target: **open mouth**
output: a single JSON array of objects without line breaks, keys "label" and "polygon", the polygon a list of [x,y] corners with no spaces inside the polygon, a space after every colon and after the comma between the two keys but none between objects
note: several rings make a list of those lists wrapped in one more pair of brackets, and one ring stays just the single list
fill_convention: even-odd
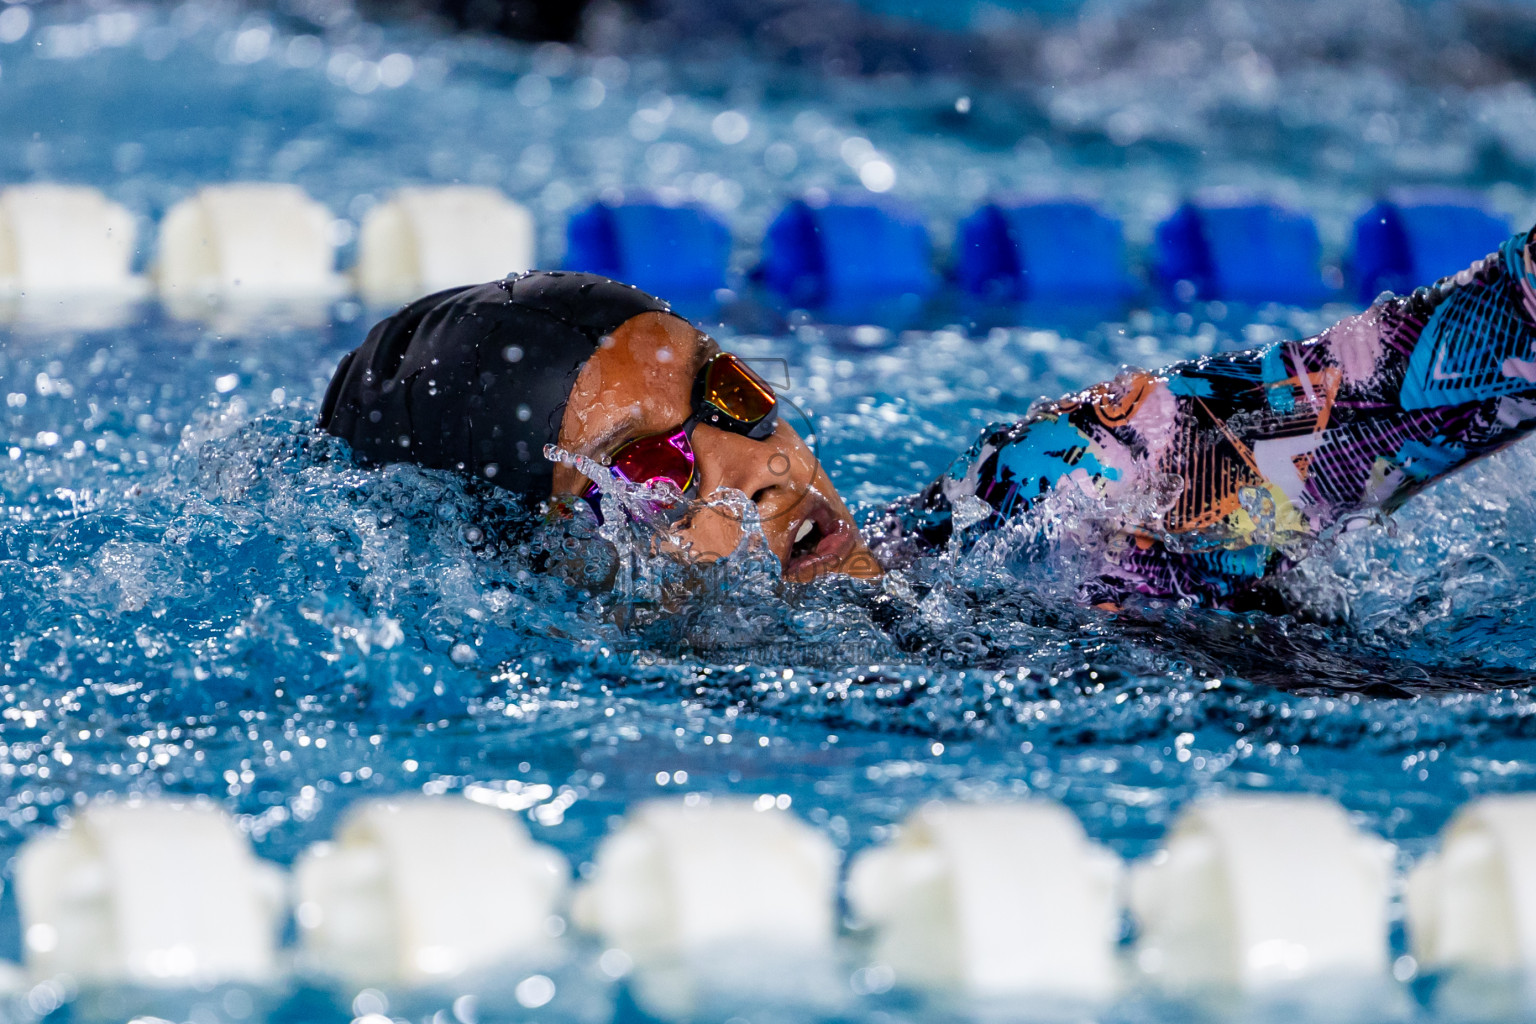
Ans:
[{"label": "open mouth", "polygon": [[819,495],[812,494],[807,497],[800,510],[800,517],[794,528],[793,537],[785,567],[786,578],[803,582],[836,568],[850,553],[856,541],[856,534],[852,526],[837,516]]}]

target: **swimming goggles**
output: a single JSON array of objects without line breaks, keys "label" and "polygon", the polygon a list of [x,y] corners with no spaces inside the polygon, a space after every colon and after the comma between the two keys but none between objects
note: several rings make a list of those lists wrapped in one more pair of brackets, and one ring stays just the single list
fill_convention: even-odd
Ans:
[{"label": "swimming goggles", "polygon": [[[694,428],[701,422],[757,441],[771,436],[778,421],[778,399],[772,387],[735,355],[721,352],[707,360],[694,380],[691,396],[692,415],[678,428],[634,438],[618,447],[604,460],[615,478],[639,485],[667,479],[689,501],[696,500],[699,493],[697,458],[690,439]],[[601,490],[594,482],[582,496],[600,513]],[[686,510],[686,502],[672,507],[677,516]],[[669,510],[657,508],[664,514]]]}]

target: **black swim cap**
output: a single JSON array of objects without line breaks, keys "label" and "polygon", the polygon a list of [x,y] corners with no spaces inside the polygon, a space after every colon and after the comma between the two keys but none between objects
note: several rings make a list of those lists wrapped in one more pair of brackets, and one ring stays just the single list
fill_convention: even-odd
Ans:
[{"label": "black swim cap", "polygon": [[579,370],[605,336],[639,313],[671,311],[668,304],[632,287],[593,274],[534,271],[496,282],[443,291],[416,301],[375,326],[361,346],[341,360],[327,391],[318,422],[322,429],[349,442],[359,460],[369,463],[412,462],[430,468],[462,470],[535,500],[550,495],[554,465],[542,455],[544,446],[557,440],[566,402]]}]

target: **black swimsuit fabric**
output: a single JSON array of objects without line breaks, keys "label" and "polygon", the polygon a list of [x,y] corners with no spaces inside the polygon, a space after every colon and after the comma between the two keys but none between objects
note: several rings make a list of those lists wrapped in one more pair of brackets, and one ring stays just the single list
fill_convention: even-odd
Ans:
[{"label": "black swimsuit fabric", "polygon": [[671,311],[668,304],[630,286],[588,273],[534,271],[501,281],[448,290],[420,299],[375,325],[362,345],[341,360],[327,391],[319,418],[320,428],[349,442],[363,463],[412,462],[426,467],[464,471],[535,500],[550,494],[554,465],[543,456],[543,447],[557,439],[567,397],[579,371],[604,337],[636,314]]}]

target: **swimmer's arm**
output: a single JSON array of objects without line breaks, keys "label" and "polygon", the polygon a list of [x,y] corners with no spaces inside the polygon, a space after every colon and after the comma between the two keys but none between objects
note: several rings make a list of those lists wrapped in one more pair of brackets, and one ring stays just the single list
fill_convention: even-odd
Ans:
[{"label": "swimmer's arm", "polygon": [[[1245,500],[1280,509],[1279,537],[1303,538],[1371,506],[1392,509],[1434,480],[1529,433],[1536,424],[1536,259],[1529,235],[1519,235],[1489,260],[1406,299],[1386,301],[1308,340],[1177,364],[1154,376],[1134,373],[1042,407],[1018,423],[992,426],[925,491],[893,504],[867,531],[882,565],[899,564],[950,542],[954,501],[966,495],[985,499],[999,518],[1017,513],[1068,476],[1097,487],[1119,479],[1179,482],[1183,494],[1157,523],[1148,523],[1135,557],[1140,591],[1194,596],[1199,576],[1231,576],[1233,556],[1219,551],[1174,559],[1160,544],[1145,546],[1151,535],[1216,530],[1226,551],[1267,548],[1272,534],[1242,508]],[[1201,564],[1178,567],[1186,583],[1169,587],[1151,581],[1174,571],[1140,564],[1154,557]],[[1241,559],[1244,579],[1266,575],[1286,560],[1271,554]],[[1451,367],[1482,367],[1479,378]]]},{"label": "swimmer's arm", "polygon": [[1097,462],[1090,455],[1083,461],[1090,444],[1088,436],[1072,425],[1066,412],[1081,405],[1079,398],[1040,405],[1019,422],[993,424],[934,481],[920,493],[897,500],[863,531],[878,561],[887,568],[902,566],[924,552],[944,549],[953,538],[955,505],[977,498],[986,506],[973,504],[968,513],[979,532],[1023,511],[1053,486],[1057,475],[1071,474],[1080,467],[1091,476],[1098,471]]},{"label": "swimmer's arm", "polygon": [[1410,296],[1385,300],[1329,329],[1312,342],[1307,365],[1331,370],[1338,375],[1337,394],[1309,472],[1308,494],[1328,521],[1374,506],[1391,511],[1435,481],[1526,436],[1536,425],[1536,260],[1530,232],[1511,237],[1499,251],[1456,274],[1415,290]]}]

